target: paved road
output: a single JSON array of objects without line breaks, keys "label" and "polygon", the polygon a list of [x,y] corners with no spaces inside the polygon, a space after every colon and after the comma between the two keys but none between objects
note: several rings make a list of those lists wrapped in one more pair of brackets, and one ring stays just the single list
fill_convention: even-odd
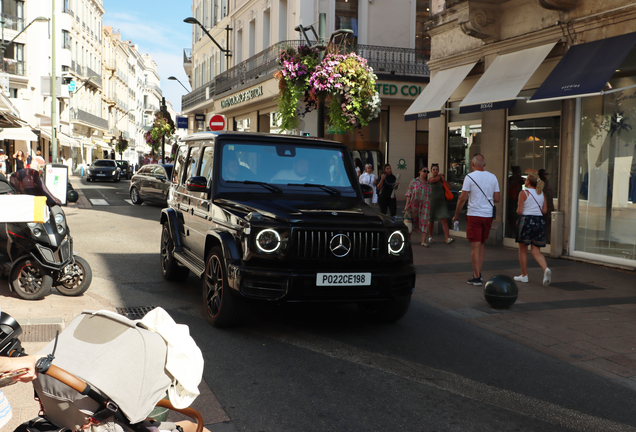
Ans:
[{"label": "paved road", "polygon": [[[80,184],[74,180],[87,199],[103,199],[108,204],[67,211],[76,250],[92,264],[94,279],[86,298],[119,307],[162,306],[179,322],[186,323],[205,356],[204,381],[212,392],[201,399],[220,403],[215,420],[208,420],[208,427],[214,431],[484,431],[503,430],[536,431],[584,430],[595,431],[636,430],[636,407],[632,390],[456,318],[416,299],[406,317],[394,325],[372,325],[362,320],[354,306],[301,305],[254,307],[245,327],[220,331],[209,326],[203,316],[199,281],[193,277],[182,283],[165,283],[159,270],[160,207],[126,203],[128,182]],[[30,317],[53,312],[42,308],[45,304],[62,311],[62,298],[54,294],[44,302],[28,304]],[[421,297],[432,270],[420,264],[416,293]],[[3,302],[11,297],[2,289]]]}]

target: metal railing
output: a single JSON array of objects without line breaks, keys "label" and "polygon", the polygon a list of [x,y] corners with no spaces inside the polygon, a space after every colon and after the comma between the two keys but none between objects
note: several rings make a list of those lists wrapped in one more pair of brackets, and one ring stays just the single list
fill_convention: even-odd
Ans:
[{"label": "metal railing", "polygon": [[184,57],[183,62],[186,63],[192,63],[192,49],[184,49]]},{"label": "metal railing", "polygon": [[[279,67],[277,60],[281,51],[288,47],[297,47],[306,43],[300,40],[288,40],[275,44],[224,72],[218,75],[214,79],[186,95],[182,96],[182,109],[186,110],[206,100],[207,91],[209,87],[209,96],[215,96],[220,95],[265,75],[273,74]],[[349,48],[348,52],[354,52],[367,59],[369,65],[376,74],[407,75],[425,77],[430,75],[430,70],[425,60],[417,50],[406,48],[365,45],[356,45]]]},{"label": "metal railing", "polygon": [[25,71],[26,69],[25,65],[25,61],[19,61],[11,59],[4,58],[2,64],[2,72],[5,72],[9,74],[17,75],[21,76],[25,76]]},{"label": "metal railing", "polygon": [[162,91],[160,87],[157,85],[153,83],[147,83],[146,82],[145,87],[156,90],[160,95],[162,95]]},{"label": "metal railing", "polygon": [[24,19],[16,16],[6,14],[2,13],[4,14],[0,14],[0,19],[4,21],[4,28],[19,31],[23,30],[24,26]]},{"label": "metal railing", "polygon": [[87,112],[80,109],[71,109],[71,120],[75,120],[93,125],[105,131],[108,130],[108,120],[97,116]]},{"label": "metal railing", "polygon": [[91,82],[94,83],[101,88],[102,86],[102,79],[100,73],[97,72],[93,70],[89,67],[86,67],[86,76],[91,77],[92,77]]}]

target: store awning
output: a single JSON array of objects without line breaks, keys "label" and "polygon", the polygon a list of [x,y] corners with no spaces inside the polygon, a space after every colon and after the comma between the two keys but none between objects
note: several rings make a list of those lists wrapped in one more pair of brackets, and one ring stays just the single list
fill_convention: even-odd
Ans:
[{"label": "store awning", "polygon": [[436,74],[418,97],[405,112],[405,121],[439,117],[441,113],[442,108],[452,94],[462,82],[473,68],[476,62],[440,71]]},{"label": "store awning", "polygon": [[636,44],[636,32],[573,46],[569,49],[544,82],[528,102],[534,102],[600,95],[609,80]]},{"label": "store awning", "polygon": [[0,111],[0,128],[19,128],[27,126],[27,122],[26,122],[15,115],[7,111]]},{"label": "store awning", "polygon": [[498,56],[460,104],[460,113],[483,111],[511,108],[515,105],[518,95],[523,88],[557,43],[548,44]]},{"label": "store awning", "polygon": [[[80,147],[79,141],[61,132],[57,132],[57,141],[60,146],[71,147]],[[51,136],[50,131],[44,130],[40,130],[41,135],[48,140],[51,141]]]},{"label": "store awning", "polygon": [[38,136],[34,133],[30,127],[20,127],[18,128],[9,128],[3,129],[0,133],[0,140],[10,140],[25,141],[29,142],[32,141],[38,141]]}]

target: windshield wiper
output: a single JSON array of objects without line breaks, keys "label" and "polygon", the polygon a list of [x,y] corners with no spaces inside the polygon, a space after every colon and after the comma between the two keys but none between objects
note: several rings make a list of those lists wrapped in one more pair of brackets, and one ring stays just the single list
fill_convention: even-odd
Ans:
[{"label": "windshield wiper", "polygon": [[265,182],[247,180],[243,181],[238,181],[228,180],[227,183],[236,183],[252,185],[252,184],[257,185],[259,185],[269,190],[274,193],[282,193],[283,191],[281,188]]},{"label": "windshield wiper", "polygon": [[332,195],[336,195],[340,196],[341,194],[340,190],[337,189],[329,186],[318,184],[307,183],[301,184],[295,184],[289,183],[291,184],[287,184],[287,186],[292,186],[311,187],[315,187],[320,188],[325,191],[331,194]]}]

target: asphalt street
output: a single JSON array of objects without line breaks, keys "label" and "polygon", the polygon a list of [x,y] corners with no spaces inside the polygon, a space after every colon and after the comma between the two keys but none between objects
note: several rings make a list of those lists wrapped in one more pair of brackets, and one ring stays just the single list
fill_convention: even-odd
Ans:
[{"label": "asphalt street", "polygon": [[[212,431],[557,431],[565,430],[608,431],[636,430],[636,406],[634,390],[513,341],[435,308],[415,296],[408,314],[395,325],[374,325],[362,319],[354,305],[252,305],[247,323],[238,329],[216,330],[204,320],[199,280],[191,276],[181,284],[163,281],[159,268],[160,207],[149,205],[133,206],[128,200],[128,183],[88,183],[72,180],[82,193],[81,207],[67,210],[76,252],[91,263],[94,279],[88,295],[119,308],[162,306],[179,322],[187,325],[205,357],[204,380],[220,405],[226,420],[207,424]],[[418,268],[417,293],[423,293],[432,271],[421,247],[415,251]],[[0,300],[6,303],[12,296],[2,287]],[[39,314],[35,303],[30,309],[32,316]]]}]

